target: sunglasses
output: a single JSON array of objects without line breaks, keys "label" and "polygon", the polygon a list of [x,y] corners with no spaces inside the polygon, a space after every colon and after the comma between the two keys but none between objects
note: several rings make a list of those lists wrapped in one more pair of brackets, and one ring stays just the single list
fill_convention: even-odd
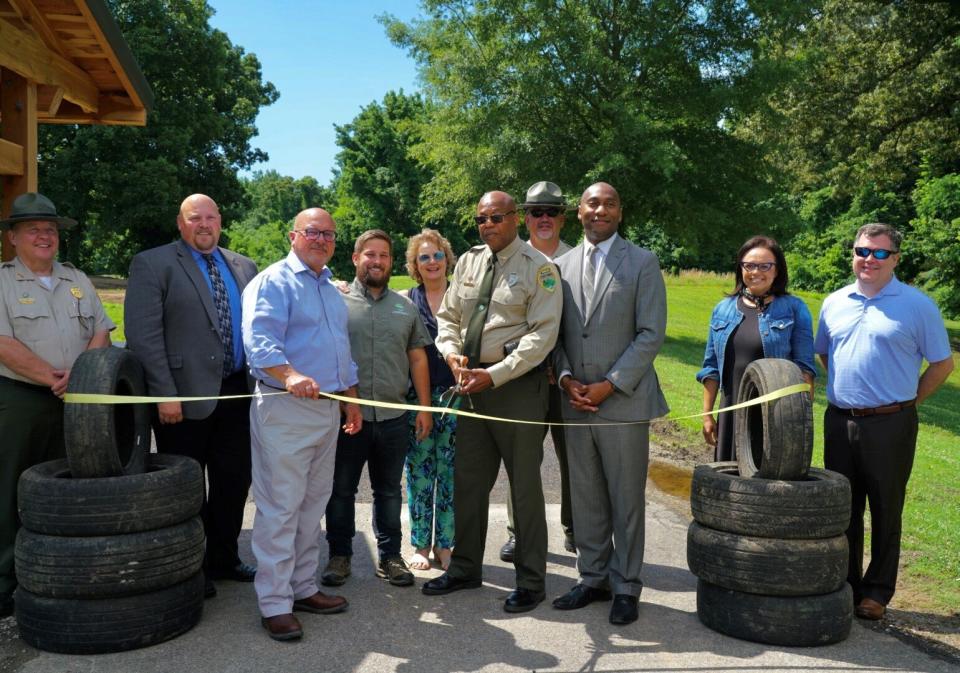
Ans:
[{"label": "sunglasses", "polygon": [[418,262],[423,263],[428,263],[432,260],[439,262],[444,260],[446,256],[442,250],[436,250],[432,255],[428,254],[420,254],[417,258]]},{"label": "sunglasses", "polygon": [[527,212],[534,218],[539,218],[545,215],[549,217],[556,217],[562,213],[563,209],[556,207],[548,207],[546,208],[534,208]]},{"label": "sunglasses", "polygon": [[502,214],[484,215],[479,215],[474,217],[474,220],[478,226],[486,223],[488,219],[495,224],[499,224],[503,222],[506,216],[515,213],[514,209]]},{"label": "sunglasses", "polygon": [[854,251],[857,256],[866,259],[872,254],[876,260],[881,261],[898,252],[884,249],[875,249],[864,247],[855,247]]},{"label": "sunglasses", "polygon": [[334,242],[336,238],[336,232],[333,230],[321,230],[310,228],[300,230],[294,230],[295,233],[298,233],[308,240],[312,241],[316,241],[322,238],[325,242]]},{"label": "sunglasses", "polygon": [[741,262],[740,265],[743,270],[747,272],[753,272],[760,271],[765,273],[768,272],[777,265],[773,262],[757,263],[745,262]]}]

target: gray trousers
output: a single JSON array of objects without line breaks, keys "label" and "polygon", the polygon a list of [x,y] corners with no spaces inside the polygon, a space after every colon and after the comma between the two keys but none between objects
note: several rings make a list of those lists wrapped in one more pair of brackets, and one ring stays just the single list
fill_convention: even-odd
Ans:
[{"label": "gray trousers", "polygon": [[647,474],[649,446],[649,424],[618,426],[584,427],[566,426],[566,433],[574,527],[578,552],[577,566],[582,584],[596,588],[609,588],[616,594],[639,596],[643,586],[640,576],[643,564],[645,531],[645,489]]},{"label": "gray trousers", "polygon": [[[259,384],[251,408],[252,492],[257,506],[252,535],[252,548],[258,564],[255,586],[261,615],[268,617],[291,612],[293,601],[311,596],[319,590],[316,581],[319,562],[319,542],[322,518],[331,493],[340,416],[339,403],[323,398],[316,400],[299,399],[289,395],[262,395]],[[274,392],[269,388],[264,388],[263,393]]]}]

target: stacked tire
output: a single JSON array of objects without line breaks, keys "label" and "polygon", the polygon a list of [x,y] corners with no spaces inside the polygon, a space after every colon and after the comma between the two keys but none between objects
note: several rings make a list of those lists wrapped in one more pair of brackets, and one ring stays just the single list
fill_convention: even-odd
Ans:
[{"label": "stacked tire", "polygon": [[[145,405],[69,404],[65,406],[64,424],[67,459],[38,464],[22,473],[18,486],[18,504],[22,526],[15,545],[15,564],[19,585],[14,602],[21,638],[38,649],[63,653],[86,654],[123,651],[162,642],[191,629],[200,619],[203,603],[204,532],[199,516],[204,490],[203,475],[197,462],[182,456],[149,454],[149,412]],[[68,392],[144,395],[142,367],[128,352],[114,347],[82,353],[72,369]]]},{"label": "stacked tire", "polygon": [[[690,503],[694,519],[688,530],[688,567],[698,577],[697,610],[700,620],[710,628],[733,637],[775,645],[810,646],[839,642],[848,636],[853,620],[853,592],[846,582],[848,553],[845,531],[850,520],[851,496],[849,481],[837,472],[810,467],[812,452],[812,408],[807,394],[794,394],[735,411],[735,441],[739,461],[700,465],[694,471]],[[787,360],[761,359],[748,366],[742,380],[738,402],[746,402],[804,380],[798,367]]]}]

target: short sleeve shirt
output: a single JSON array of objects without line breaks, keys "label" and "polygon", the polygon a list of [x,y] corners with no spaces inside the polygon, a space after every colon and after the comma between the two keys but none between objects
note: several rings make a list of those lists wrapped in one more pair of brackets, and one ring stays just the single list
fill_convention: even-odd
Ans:
[{"label": "short sleeve shirt", "polygon": [[[97,332],[113,330],[115,325],[106,314],[99,298],[87,276],[69,264],[54,263],[50,289],[18,258],[0,264],[0,299],[2,306],[0,313],[0,335],[16,339],[55,369],[69,369]],[[0,376],[35,383],[4,366],[0,363]]]},{"label": "short sleeve shirt", "polygon": [[[410,300],[387,288],[377,297],[373,296],[359,280],[355,279],[344,297],[348,311],[348,329],[351,351],[357,364],[359,380],[357,390],[359,398],[378,402],[405,403],[409,384],[409,368],[408,351],[426,346],[432,342],[420,318],[418,310]],[[384,421],[403,416],[404,410],[360,405],[364,421]]]},{"label": "short sleeve shirt", "polygon": [[936,304],[920,290],[902,283],[894,277],[876,296],[869,298],[860,293],[855,282],[828,296],[822,305],[815,343],[815,353],[828,356],[827,398],[830,403],[842,408],[871,408],[910,400],[916,397],[922,359],[936,363],[952,356],[944,323]]}]

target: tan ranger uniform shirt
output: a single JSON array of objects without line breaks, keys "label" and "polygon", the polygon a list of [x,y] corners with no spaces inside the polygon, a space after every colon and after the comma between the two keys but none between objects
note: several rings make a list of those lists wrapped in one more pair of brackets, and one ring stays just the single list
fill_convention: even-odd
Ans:
[{"label": "tan ranger uniform shirt", "polygon": [[[55,369],[70,369],[96,332],[113,330],[115,326],[105,312],[100,300],[87,276],[69,264],[54,263],[50,290],[17,258],[0,264],[0,335],[17,339],[36,355],[46,361]],[[0,363],[0,376],[31,383],[35,382],[17,374]]]},{"label": "tan ranger uniform shirt", "polygon": [[[525,241],[517,238],[498,253],[491,300],[481,340],[481,361],[487,368],[495,388],[526,373],[541,364],[554,347],[558,335],[562,306],[562,294],[557,267]],[[486,244],[472,248],[460,257],[437,316],[438,328],[436,346],[444,358],[451,354],[460,355],[468,323],[478,299],[479,287],[492,252]],[[504,345],[519,341],[517,348],[505,358]],[[476,367],[478,363],[469,363],[468,367]]]}]

